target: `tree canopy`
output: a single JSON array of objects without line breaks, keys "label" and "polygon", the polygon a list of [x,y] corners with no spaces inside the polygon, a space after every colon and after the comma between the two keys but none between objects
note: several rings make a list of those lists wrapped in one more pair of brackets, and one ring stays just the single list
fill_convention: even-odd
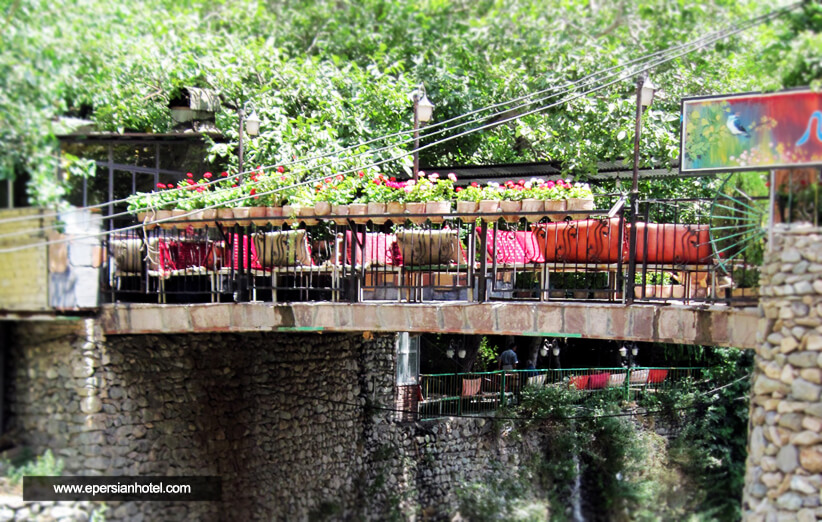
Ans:
[{"label": "tree canopy", "polygon": [[[215,123],[227,140],[210,144],[210,157],[236,171],[237,108],[251,102],[263,121],[261,135],[246,145],[247,165],[275,165],[326,154],[385,136],[391,137],[353,151],[366,153],[331,166],[329,159],[311,161],[309,168],[333,172],[399,156],[412,148],[407,135],[412,120],[410,94],[421,83],[436,106],[434,123],[529,94],[563,86],[595,72],[672,47],[775,9],[771,3],[752,0],[601,2],[594,0],[418,0],[398,3],[390,0],[285,0],[281,1],[145,0],[127,3],[98,0],[8,0],[0,13],[7,23],[0,45],[0,179],[29,174],[33,201],[46,204],[61,195],[54,180],[59,116],[90,117],[101,131],[169,132],[174,127],[168,103],[189,86],[216,90],[223,102]],[[518,109],[507,106],[475,114],[476,123],[423,139],[422,163],[440,165],[551,160],[560,163],[568,173],[593,172],[598,163],[632,156],[635,82],[626,77],[601,90],[525,115],[562,98],[547,99]],[[655,67],[650,72],[661,92],[646,116],[641,150],[643,164],[666,164],[678,155],[679,102],[683,96],[764,90],[816,83],[822,72],[822,9],[812,1],[782,16]],[[380,168],[393,175],[409,169],[410,159],[386,161]],[[436,140],[509,118],[505,122],[437,144]]]}]

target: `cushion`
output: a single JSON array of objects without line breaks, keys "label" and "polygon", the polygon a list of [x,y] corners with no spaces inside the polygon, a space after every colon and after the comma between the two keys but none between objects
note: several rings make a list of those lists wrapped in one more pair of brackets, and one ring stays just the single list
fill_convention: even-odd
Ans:
[{"label": "cushion", "polygon": [[648,384],[660,383],[664,381],[667,375],[668,370],[660,369],[653,369],[649,371]]},{"label": "cushion", "polygon": [[625,236],[620,244],[620,217],[600,220],[591,219],[552,223],[542,223],[533,225],[532,229],[541,253],[547,262],[614,263],[623,257],[626,243]]},{"label": "cushion", "polygon": [[117,239],[111,241],[113,258],[118,271],[130,273],[138,273],[142,271],[143,263],[142,240],[138,238],[130,238],[128,239]]},{"label": "cushion", "polygon": [[478,377],[474,379],[463,379],[462,384],[462,391],[461,396],[473,396],[479,394],[482,382],[482,379]]},{"label": "cushion", "polygon": [[[539,263],[544,262],[544,258],[535,237],[531,231],[503,231],[499,230],[495,231],[489,230],[489,240],[487,243],[487,250],[489,260],[494,254],[495,241],[496,243],[496,262],[502,264],[516,264]],[[476,227],[477,235],[481,234],[481,227]]]},{"label": "cushion", "polygon": [[626,374],[622,373],[614,373],[609,376],[608,381],[608,387],[620,387],[624,385]]},{"label": "cushion", "polygon": [[527,379],[527,386],[535,386],[537,387],[545,385],[546,375],[541,373],[540,375],[530,376]]},{"label": "cushion", "polygon": [[[362,244],[362,249],[358,245],[357,261],[357,265],[385,266],[398,265],[402,264],[402,258],[398,251],[396,243],[397,239],[395,234],[375,233],[366,233],[363,241],[361,233],[356,236],[360,240],[357,245]],[[352,252],[354,237],[349,229],[346,233],[346,259],[348,263],[352,263]]]},{"label": "cushion", "polygon": [[257,258],[262,266],[266,268],[277,266],[312,265],[305,230],[262,232],[257,232],[254,236],[254,242]]},{"label": "cushion", "polygon": [[593,390],[596,389],[602,389],[606,387],[608,383],[610,375],[607,371],[602,373],[593,374],[589,376],[588,385],[587,389]]},{"label": "cushion", "polygon": [[586,389],[588,385],[589,377],[588,375],[581,375],[577,376],[571,376],[569,382],[569,387],[574,388],[580,390]]},{"label": "cushion", "polygon": [[699,264],[709,262],[712,254],[708,225],[658,224],[638,222],[637,227],[637,263],[690,264]]},{"label": "cushion", "polygon": [[459,239],[457,230],[442,229],[444,230],[406,230],[397,232],[397,241],[402,257],[404,265],[440,265],[458,262],[460,247]]},{"label": "cushion", "polygon": [[630,384],[643,384],[647,383],[649,376],[649,370],[635,370],[630,373],[630,378],[629,380]]}]

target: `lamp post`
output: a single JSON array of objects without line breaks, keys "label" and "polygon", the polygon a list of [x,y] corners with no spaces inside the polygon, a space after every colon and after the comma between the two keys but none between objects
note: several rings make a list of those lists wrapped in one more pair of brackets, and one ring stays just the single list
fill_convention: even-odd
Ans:
[{"label": "lamp post", "polygon": [[630,195],[631,217],[631,227],[629,239],[629,250],[630,254],[626,290],[626,302],[630,304],[634,298],[634,284],[636,268],[637,222],[638,212],[638,185],[639,151],[641,132],[641,119],[643,108],[648,107],[652,104],[655,88],[648,76],[647,72],[643,72],[637,79],[636,108],[636,113],[634,143],[633,172],[632,186]]},{"label": "lamp post", "polygon": [[414,137],[413,170],[413,179],[418,178],[419,168],[419,129],[429,122],[433,113],[434,105],[428,99],[425,93],[424,86],[420,85],[418,89],[414,91],[411,95],[414,105],[413,109],[414,115],[413,123]]},{"label": "lamp post", "polygon": [[244,167],[244,128],[249,137],[256,137],[259,133],[261,121],[257,115],[253,107],[250,115],[246,119],[245,116],[246,110],[249,104],[248,103],[238,111],[239,119],[239,125],[238,129],[239,141],[239,164],[238,166],[240,175],[238,176],[240,183],[242,180],[242,175]]}]

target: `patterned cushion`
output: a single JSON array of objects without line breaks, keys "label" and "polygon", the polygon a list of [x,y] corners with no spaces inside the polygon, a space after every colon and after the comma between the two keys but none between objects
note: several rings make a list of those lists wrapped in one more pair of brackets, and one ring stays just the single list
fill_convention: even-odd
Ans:
[{"label": "patterned cushion", "polygon": [[254,235],[254,243],[258,260],[263,267],[267,268],[277,266],[311,265],[311,259],[306,238],[305,230],[293,230],[289,231],[259,232]]},{"label": "patterned cushion", "polygon": [[620,218],[602,219],[604,220],[591,219],[553,223],[537,224],[532,227],[540,250],[543,254],[546,261],[554,262],[605,263],[615,263],[624,255],[625,241],[626,235],[623,235],[623,244],[619,242]]},{"label": "patterned cushion", "polygon": [[129,273],[138,273],[142,271],[143,263],[142,240],[138,238],[132,238],[128,239],[122,239],[112,240],[112,252],[116,266],[118,271]]},{"label": "patterned cushion", "polygon": [[[357,265],[388,266],[402,264],[402,257],[395,251],[397,238],[395,234],[375,233],[366,233],[363,241],[362,234],[358,234]],[[346,231],[346,258],[348,263],[352,263],[352,250],[354,237],[350,231]],[[358,247],[361,243],[362,248]]]},{"label": "patterned cushion", "polygon": [[694,264],[707,263],[710,259],[712,252],[708,225],[658,224],[650,224],[639,222],[637,226],[637,263]]},{"label": "patterned cushion", "polygon": [[459,238],[457,230],[442,229],[444,230],[406,230],[397,232],[397,240],[402,256],[404,265],[440,265],[458,262],[460,250]]}]

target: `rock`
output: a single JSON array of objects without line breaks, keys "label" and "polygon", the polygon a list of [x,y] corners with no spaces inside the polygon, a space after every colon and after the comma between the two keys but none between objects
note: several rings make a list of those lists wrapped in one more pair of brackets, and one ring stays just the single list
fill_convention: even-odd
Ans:
[{"label": "rock", "polygon": [[754,382],[753,393],[757,395],[765,395],[774,393],[779,391],[783,391],[787,388],[783,383],[778,380],[768,378],[763,375],[759,375]]},{"label": "rock", "polygon": [[802,421],[802,427],[808,430],[818,433],[822,434],[822,418],[811,416],[805,416]]},{"label": "rock", "polygon": [[[800,251],[796,248],[792,247],[785,249],[781,252],[780,259],[782,263],[799,263],[802,259]],[[782,271],[784,272],[788,271],[783,269]]]},{"label": "rock", "polygon": [[81,401],[80,405],[82,413],[90,414],[99,413],[102,409],[102,402],[98,397],[94,396],[89,396],[91,397],[86,397]]},{"label": "rock", "polygon": [[812,447],[805,447],[800,450],[799,455],[799,461],[805,470],[811,473],[818,473],[822,472],[822,453],[818,448]]},{"label": "rock", "polygon": [[783,475],[779,471],[774,473],[767,473],[763,474],[761,478],[761,482],[766,485],[770,489],[774,489],[778,487],[781,483],[783,479]]},{"label": "rock", "polygon": [[[815,334],[811,334],[806,337],[804,349],[812,351],[822,351],[822,336]],[[822,282],[822,280],[819,281]]]},{"label": "rock", "polygon": [[822,386],[814,384],[803,379],[799,378],[794,381],[791,386],[791,392],[794,398],[799,400],[803,400],[811,402],[817,402],[822,391]]},{"label": "rock", "polygon": [[797,522],[816,522],[817,518],[813,510],[811,509],[802,509],[796,513],[796,518]]},{"label": "rock", "polygon": [[803,351],[801,352],[793,353],[788,356],[788,360],[791,365],[802,368],[815,368],[817,364],[818,353],[814,351]]},{"label": "rock", "polygon": [[789,353],[797,349],[800,343],[792,336],[787,336],[782,339],[780,343],[780,353]]},{"label": "rock", "polygon": [[822,435],[815,431],[806,430],[792,436],[789,443],[799,446],[809,446],[817,444],[822,440]]},{"label": "rock", "polygon": [[814,494],[818,493],[817,489],[805,478],[801,476],[795,475],[791,478],[790,485],[791,490],[808,495]]},{"label": "rock", "polygon": [[799,373],[801,378],[806,380],[815,384],[822,384],[822,369],[816,368],[802,368]]},{"label": "rock", "polygon": [[802,506],[802,498],[798,494],[794,493],[785,493],[777,498],[776,503],[780,508],[785,509],[791,511],[795,511],[799,510]]},{"label": "rock", "polygon": [[799,465],[799,452],[794,445],[789,444],[782,447],[779,451],[776,459],[778,468],[784,473],[789,473],[796,469]]},{"label": "rock", "polygon": [[758,426],[752,430],[750,438],[749,448],[750,456],[754,462],[759,462],[763,456],[765,447],[767,443],[764,437],[762,427]]},{"label": "rock", "polygon": [[787,413],[782,415],[778,422],[779,426],[790,429],[792,431],[796,432],[800,430],[802,424],[803,416],[797,413]]},{"label": "rock", "polygon": [[789,364],[784,366],[781,372],[780,376],[780,380],[784,383],[788,385],[792,384],[794,377],[794,371],[792,366]]}]

